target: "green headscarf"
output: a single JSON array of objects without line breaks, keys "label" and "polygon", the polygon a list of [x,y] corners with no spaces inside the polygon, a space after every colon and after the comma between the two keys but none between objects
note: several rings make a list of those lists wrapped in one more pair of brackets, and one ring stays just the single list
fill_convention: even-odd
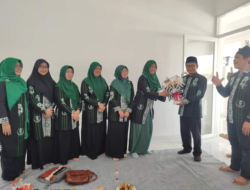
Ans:
[{"label": "green headscarf", "polygon": [[83,80],[85,82],[92,88],[95,95],[102,104],[104,100],[104,96],[107,89],[106,82],[104,78],[101,75],[97,77],[94,74],[94,72],[97,66],[100,66],[102,69],[102,66],[97,62],[92,62],[90,66],[88,72],[88,77]]},{"label": "green headscarf", "polygon": [[62,67],[60,71],[59,80],[57,84],[56,85],[59,89],[63,90],[63,91],[68,98],[71,99],[74,110],[77,110],[78,106],[79,98],[79,90],[77,86],[74,82],[67,80],[65,75],[68,68],[71,68],[74,74],[74,70],[72,66],[66,65]]},{"label": "green headscarf", "polygon": [[117,78],[113,80],[111,84],[111,86],[113,86],[118,92],[120,94],[124,97],[126,98],[126,103],[128,103],[130,102],[131,90],[131,85],[129,80],[128,77],[125,79],[122,77],[121,73],[124,68],[128,69],[127,67],[123,65],[120,65],[116,68],[114,76]]},{"label": "green headscarf", "polygon": [[[22,76],[17,76],[15,73],[15,68],[18,61],[23,68],[23,64],[21,60],[14,58],[7,58],[1,62],[0,67],[0,81],[5,81],[6,85],[6,90],[8,107],[10,111],[13,107],[18,101],[22,95],[23,94],[27,92],[27,85],[25,81],[20,77]],[[27,125],[29,122],[28,106],[27,101],[25,95],[25,134],[24,138],[26,139],[28,138]]]},{"label": "green headscarf", "polygon": [[1,76],[1,65],[3,61],[0,63],[0,78]]},{"label": "green headscarf", "polygon": [[25,81],[19,76],[18,77],[15,73],[15,68],[18,61],[20,64],[22,68],[23,66],[23,64],[21,60],[14,58],[7,58],[3,61],[2,62],[0,68],[0,81],[5,81],[6,83],[6,88],[8,107],[10,111],[13,107],[15,105],[22,95],[22,94],[27,92],[27,85]]},{"label": "green headscarf", "polygon": [[153,74],[150,74],[149,70],[153,63],[154,64],[155,64],[157,68],[157,64],[154,60],[150,60],[148,61],[147,61],[143,69],[143,73],[142,74],[148,79],[149,85],[152,91],[156,92],[160,90],[161,90],[161,86],[160,84],[157,76],[156,73],[152,75]]}]

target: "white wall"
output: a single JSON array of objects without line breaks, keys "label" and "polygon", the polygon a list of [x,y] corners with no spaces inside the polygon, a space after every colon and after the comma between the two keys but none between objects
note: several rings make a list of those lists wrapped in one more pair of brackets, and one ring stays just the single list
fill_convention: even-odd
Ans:
[{"label": "white wall", "polygon": [[229,12],[235,9],[248,3],[250,3],[250,0],[215,0],[216,11],[216,15],[219,16],[220,16]]},{"label": "white wall", "polygon": [[[75,74],[74,81],[80,86],[82,79],[86,77],[87,71],[89,66],[92,61],[99,61],[103,66],[103,76],[107,81],[110,84],[113,79],[113,74],[117,65],[122,64],[127,65],[130,70],[129,76],[136,88],[138,78],[140,75],[145,62],[150,59],[154,59],[158,64],[158,76],[161,82],[166,77],[181,74],[183,61],[183,34],[188,34],[206,36],[214,36],[215,27],[214,6],[214,1],[202,0],[126,0],[108,0],[104,1],[88,0],[83,1],[79,0],[70,1],[62,0],[45,0],[41,1],[37,0],[0,0],[0,60],[10,56],[21,58],[24,64],[23,78],[27,79],[33,67],[34,62],[39,58],[44,58],[50,63],[52,76],[57,82],[61,66],[66,64],[73,65],[75,69]],[[179,135],[179,126],[178,107],[169,102],[164,103],[156,102],[155,107],[154,136],[162,136]]]}]

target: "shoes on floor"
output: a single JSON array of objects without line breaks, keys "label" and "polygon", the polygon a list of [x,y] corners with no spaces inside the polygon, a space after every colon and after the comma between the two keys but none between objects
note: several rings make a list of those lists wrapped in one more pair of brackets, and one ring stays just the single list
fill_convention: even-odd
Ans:
[{"label": "shoes on floor", "polygon": [[201,161],[201,157],[199,156],[194,156],[194,161],[199,162]]},{"label": "shoes on floor", "polygon": [[191,152],[192,151],[188,151],[183,149],[184,150],[178,151],[178,154],[186,154]]},{"label": "shoes on floor", "polygon": [[130,155],[134,158],[139,158],[139,155],[137,153],[133,153]]}]

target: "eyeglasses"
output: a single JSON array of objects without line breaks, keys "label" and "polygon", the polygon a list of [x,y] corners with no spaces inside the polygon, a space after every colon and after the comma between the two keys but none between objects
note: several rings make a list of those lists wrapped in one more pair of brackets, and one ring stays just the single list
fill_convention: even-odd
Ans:
[{"label": "eyeglasses", "polygon": [[15,69],[22,69],[22,66],[18,66],[20,65],[16,66],[15,65]]},{"label": "eyeglasses", "polygon": [[128,73],[128,71],[127,70],[123,70],[122,73]]},{"label": "eyeglasses", "polygon": [[197,65],[186,65],[187,68],[193,68]]},{"label": "eyeglasses", "polygon": [[38,68],[43,69],[48,69],[48,67],[46,66],[41,66]]}]

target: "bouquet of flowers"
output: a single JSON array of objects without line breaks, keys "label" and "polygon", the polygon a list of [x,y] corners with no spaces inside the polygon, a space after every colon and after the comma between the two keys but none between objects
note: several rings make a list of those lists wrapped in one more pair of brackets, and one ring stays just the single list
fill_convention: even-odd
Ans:
[{"label": "bouquet of flowers", "polygon": [[174,104],[177,104],[181,98],[181,93],[183,92],[183,88],[184,84],[182,80],[182,77],[180,77],[176,75],[170,78],[166,78],[163,83],[162,85],[162,89],[168,91],[169,93],[169,97],[168,95],[169,101],[173,100]]}]

